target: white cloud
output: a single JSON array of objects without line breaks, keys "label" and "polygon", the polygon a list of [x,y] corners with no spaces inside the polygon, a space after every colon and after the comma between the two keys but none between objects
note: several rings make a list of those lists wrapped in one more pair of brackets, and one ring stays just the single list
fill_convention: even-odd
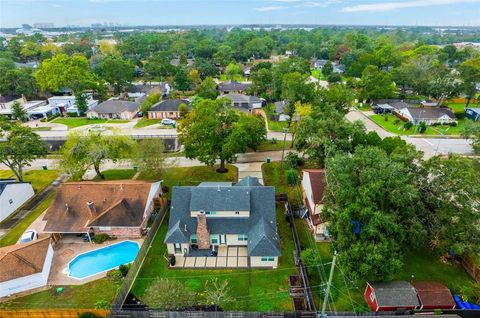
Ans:
[{"label": "white cloud", "polygon": [[284,6],[267,6],[263,7],[255,8],[256,11],[263,12],[273,11],[282,10],[288,9],[288,7]]},{"label": "white cloud", "polygon": [[410,1],[405,1],[387,2],[367,4],[360,4],[342,8],[341,12],[374,12],[389,11],[406,8],[421,7],[426,7],[444,5],[458,4],[463,3],[480,3],[480,0],[412,0]]}]

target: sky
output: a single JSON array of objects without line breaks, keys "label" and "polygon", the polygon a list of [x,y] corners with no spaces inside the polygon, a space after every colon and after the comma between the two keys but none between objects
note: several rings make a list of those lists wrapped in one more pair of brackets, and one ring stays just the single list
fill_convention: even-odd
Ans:
[{"label": "sky", "polygon": [[321,24],[356,25],[418,25],[447,26],[480,26],[480,0],[0,0],[0,27],[20,27],[22,23],[32,24],[38,22],[51,22],[58,26],[73,25],[88,26],[94,23],[115,23],[128,25],[211,25],[260,24]]}]

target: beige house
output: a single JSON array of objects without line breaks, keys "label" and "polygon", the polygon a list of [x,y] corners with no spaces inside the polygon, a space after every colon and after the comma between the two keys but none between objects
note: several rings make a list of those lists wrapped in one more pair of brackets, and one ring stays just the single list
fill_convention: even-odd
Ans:
[{"label": "beige house", "polygon": [[207,268],[250,267],[276,268],[278,264],[278,258],[281,254],[276,220],[275,197],[275,191],[273,187],[266,187],[259,183],[257,178],[247,177],[235,185],[223,182],[205,182],[195,187],[174,187],[172,194],[172,204],[170,213],[169,226],[165,241],[171,261],[171,266],[178,267]]},{"label": "beige house", "polygon": [[322,219],[323,201],[326,184],[325,179],[325,170],[319,169],[311,169],[302,171],[302,188],[304,204],[305,204],[308,215],[306,219],[312,232],[314,235],[316,241],[324,241],[329,239],[327,224]]},{"label": "beige house", "polygon": [[86,112],[88,118],[114,119],[131,120],[136,116],[139,111],[139,104],[135,102],[117,99],[110,99],[95,106],[91,109]]}]

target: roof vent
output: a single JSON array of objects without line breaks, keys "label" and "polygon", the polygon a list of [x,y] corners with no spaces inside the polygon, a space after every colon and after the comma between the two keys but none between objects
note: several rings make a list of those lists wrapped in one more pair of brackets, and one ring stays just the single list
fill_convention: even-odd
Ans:
[{"label": "roof vent", "polygon": [[216,186],[219,188],[216,190],[220,192],[221,190],[220,189],[220,185]]},{"label": "roof vent", "polygon": [[188,225],[184,224],[184,231],[187,232],[187,226]]}]

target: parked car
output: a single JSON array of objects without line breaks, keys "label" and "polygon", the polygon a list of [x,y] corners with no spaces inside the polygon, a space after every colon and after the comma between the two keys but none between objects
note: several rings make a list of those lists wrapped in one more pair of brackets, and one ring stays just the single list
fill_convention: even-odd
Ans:
[{"label": "parked car", "polygon": [[38,233],[34,230],[26,230],[22,235],[19,241],[19,243],[26,243],[38,239]]},{"label": "parked car", "polygon": [[161,120],[161,124],[164,125],[170,125],[174,126],[176,125],[176,121],[172,119],[165,118]]}]

